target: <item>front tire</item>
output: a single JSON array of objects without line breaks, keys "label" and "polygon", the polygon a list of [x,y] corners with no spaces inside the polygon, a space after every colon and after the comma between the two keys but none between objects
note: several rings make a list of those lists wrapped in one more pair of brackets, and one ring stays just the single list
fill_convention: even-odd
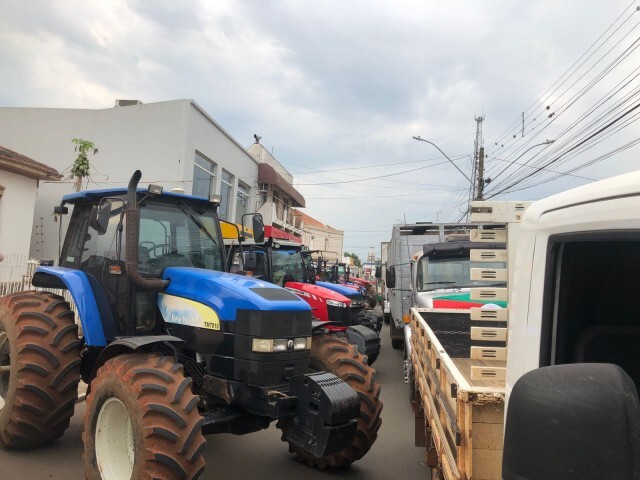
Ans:
[{"label": "front tire", "polygon": [[202,455],[206,442],[201,432],[202,418],[198,411],[199,398],[191,392],[192,379],[184,377],[182,365],[175,363],[172,357],[140,354],[125,354],[107,361],[99,370],[91,385],[84,421],[84,461],[87,480],[150,480],[156,478],[190,480],[198,478],[204,470],[205,462]]},{"label": "front tire", "polygon": [[317,458],[296,446],[289,444],[289,450],[297,455],[298,459],[320,469],[331,467],[345,467],[363,457],[369,450],[377,438],[377,433],[381,425],[381,420],[380,416],[383,405],[380,396],[381,388],[375,381],[375,370],[367,365],[363,357],[358,351],[357,347],[348,343],[344,340],[330,335],[319,335],[313,337],[310,368],[316,371],[324,371],[332,373],[343,380],[356,391],[360,399],[360,411],[356,433],[353,440],[352,445],[340,451]]},{"label": "front tire", "polygon": [[27,291],[6,296],[0,299],[0,448],[31,448],[47,444],[62,436],[68,427],[74,411],[80,377],[80,343],[73,314],[63,297],[46,292]]}]

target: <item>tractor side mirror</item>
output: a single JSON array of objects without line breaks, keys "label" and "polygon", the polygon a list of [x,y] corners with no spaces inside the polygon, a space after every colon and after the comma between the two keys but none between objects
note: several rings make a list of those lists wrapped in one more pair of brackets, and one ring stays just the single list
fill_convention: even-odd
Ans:
[{"label": "tractor side mirror", "polygon": [[253,217],[253,222],[254,238],[256,243],[264,243],[265,230],[262,215],[258,214]]},{"label": "tractor side mirror", "polygon": [[375,271],[375,278],[380,279],[381,277],[381,273],[382,269],[381,266],[377,265]]},{"label": "tractor side mirror", "polygon": [[100,235],[105,234],[107,230],[110,218],[111,212],[111,202],[107,202],[93,208],[90,222],[90,226]]},{"label": "tractor side mirror", "polygon": [[242,257],[243,270],[252,270],[256,269],[258,265],[258,261],[256,253],[251,251],[247,252],[243,252]]},{"label": "tractor side mirror", "polygon": [[392,266],[387,268],[386,273],[386,284],[388,288],[395,288],[396,278],[395,272],[395,268],[396,267]]}]

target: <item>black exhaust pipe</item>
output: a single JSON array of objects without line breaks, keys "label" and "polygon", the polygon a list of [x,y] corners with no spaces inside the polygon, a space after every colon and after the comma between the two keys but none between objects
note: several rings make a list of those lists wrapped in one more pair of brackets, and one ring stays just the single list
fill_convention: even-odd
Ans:
[{"label": "black exhaust pipe", "polygon": [[141,177],[141,170],[136,170],[132,176],[128,185],[127,200],[127,204],[125,212],[126,230],[126,240],[125,253],[126,273],[127,277],[136,285],[144,289],[160,291],[167,287],[170,281],[156,278],[145,278],[140,275],[138,271],[139,210],[137,203],[137,187]]}]

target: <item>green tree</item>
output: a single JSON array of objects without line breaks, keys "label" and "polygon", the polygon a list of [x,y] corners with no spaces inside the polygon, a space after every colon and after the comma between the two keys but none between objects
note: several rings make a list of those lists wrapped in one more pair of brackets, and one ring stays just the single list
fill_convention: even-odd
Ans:
[{"label": "green tree", "polygon": [[344,252],[344,256],[349,257],[352,259],[353,263],[354,266],[358,266],[359,267],[362,265],[360,260],[357,254],[353,253]]},{"label": "green tree", "polygon": [[88,153],[92,151],[94,155],[98,152],[98,150],[93,142],[77,138],[72,139],[72,141],[75,145],[74,151],[78,152],[78,154],[72,165],[70,173],[71,178],[76,178],[75,190],[78,192],[82,189],[82,183],[83,179],[89,176],[90,168],[90,163],[88,157]]}]

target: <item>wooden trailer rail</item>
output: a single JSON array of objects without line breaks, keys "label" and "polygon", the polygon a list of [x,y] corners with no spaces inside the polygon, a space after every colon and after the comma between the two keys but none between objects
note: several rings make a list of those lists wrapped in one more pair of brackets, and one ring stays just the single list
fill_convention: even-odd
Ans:
[{"label": "wooden trailer rail", "polygon": [[[435,447],[442,475],[446,480],[499,479],[501,471],[504,400],[504,386],[498,382],[472,380],[468,372],[473,363],[488,363],[469,359],[451,358],[420,313],[428,309],[412,308],[411,313],[411,361],[414,368],[416,387],[420,397],[431,440]],[[490,362],[494,367],[501,362]]]}]

